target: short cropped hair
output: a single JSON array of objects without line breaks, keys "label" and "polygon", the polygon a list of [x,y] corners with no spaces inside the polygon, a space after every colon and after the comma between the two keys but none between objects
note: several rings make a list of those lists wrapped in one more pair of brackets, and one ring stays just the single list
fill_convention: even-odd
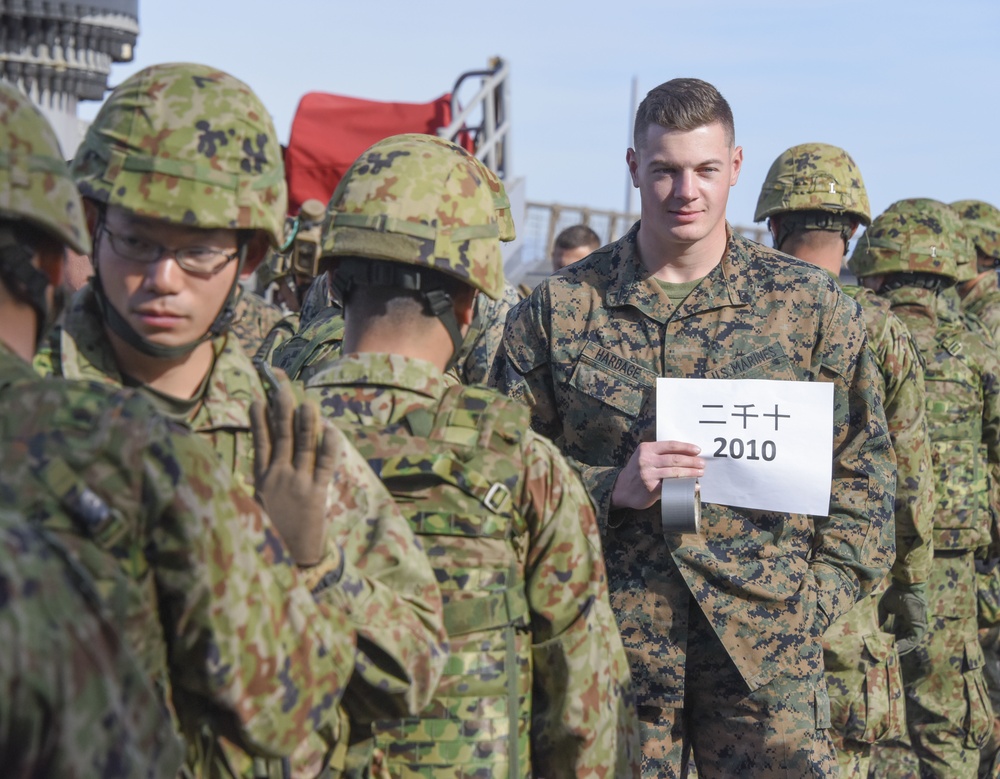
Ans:
[{"label": "short cropped hair", "polygon": [[730,146],[735,145],[735,128],[732,112],[728,103],[714,86],[702,80],[690,78],[677,78],[664,83],[651,90],[639,105],[635,118],[633,140],[634,148],[638,151],[650,125],[656,124],[667,129],[685,132],[718,122],[722,125]]},{"label": "short cropped hair", "polygon": [[583,224],[577,224],[564,229],[560,232],[555,239],[554,244],[554,249],[565,250],[569,250],[584,247],[592,247],[595,249],[601,247],[601,240],[598,234],[588,226]]}]

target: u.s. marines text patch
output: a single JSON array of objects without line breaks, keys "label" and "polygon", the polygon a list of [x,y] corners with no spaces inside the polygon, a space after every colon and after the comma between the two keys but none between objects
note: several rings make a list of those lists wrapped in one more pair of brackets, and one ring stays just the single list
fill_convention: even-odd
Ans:
[{"label": "u.s. marines text patch", "polygon": [[743,376],[761,366],[781,360],[786,356],[780,344],[770,344],[762,348],[738,357],[734,360],[720,367],[706,373],[706,378],[727,379]]}]

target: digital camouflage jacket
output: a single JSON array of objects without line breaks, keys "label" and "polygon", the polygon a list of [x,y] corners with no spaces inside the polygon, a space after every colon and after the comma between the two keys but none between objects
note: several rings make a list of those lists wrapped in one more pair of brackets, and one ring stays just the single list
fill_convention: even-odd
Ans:
[{"label": "digital camouflage jacket", "polygon": [[520,301],[520,295],[509,282],[505,282],[502,298],[494,301],[484,294],[478,294],[476,298],[473,321],[464,339],[462,349],[457,360],[455,372],[460,382],[465,385],[486,384],[492,362],[501,342],[505,320],[508,311]]},{"label": "digital camouflage jacket", "polygon": [[[348,615],[358,635],[355,672],[344,701],[351,718],[366,722],[382,712],[419,711],[431,696],[446,659],[445,635],[440,616],[440,597],[432,572],[407,524],[389,495],[356,450],[344,439],[338,454],[340,461],[330,491],[331,540],[339,544],[345,557],[345,570],[339,584],[326,590],[324,597]],[[249,416],[250,403],[264,397],[264,388],[251,362],[232,339],[216,340],[217,356],[203,399],[188,424],[208,439],[225,464],[250,486],[253,480],[253,450]],[[36,359],[36,367],[72,378],[87,378],[118,386],[122,380],[89,287],[76,294],[62,324]]]},{"label": "digital camouflage jacket", "polygon": [[238,298],[234,307],[234,316],[231,326],[231,330],[238,340],[246,355],[254,355],[265,340],[273,328],[284,316],[280,308],[269,303],[255,293],[244,288],[240,285],[238,289]]},{"label": "digital camouflage jacket", "polygon": [[[433,703],[418,719],[375,723],[375,740],[393,763],[410,764],[415,776],[467,776],[625,777],[637,774],[637,730],[627,664],[607,598],[606,579],[593,507],[578,477],[550,443],[529,430],[526,410],[484,388],[447,387],[444,375],[431,363],[389,354],[353,354],[319,366],[306,387],[306,395],[317,400],[326,415],[349,432],[392,491],[417,532],[441,582],[446,621],[452,638],[452,659]],[[512,737],[523,741],[511,759],[508,745]]]},{"label": "digital camouflage jacket", "polygon": [[[895,556],[893,510],[894,466],[873,354],[869,351],[860,309],[825,272],[730,233],[724,258],[676,310],[642,264],[636,246],[638,223],[624,237],[543,282],[509,314],[503,341],[492,370],[491,383],[532,408],[532,425],[578,464],[595,501],[604,538],[612,600],[630,659],[640,704],[667,707],[682,704],[689,599],[694,596],[750,689],[756,689],[786,670],[822,670],[821,632],[884,578]],[[703,506],[702,533],[662,536],[658,504],[644,511],[609,510],[614,481],[639,443],[655,439],[654,384],[657,376],[826,381],[834,384],[833,475],[828,518],[783,514],[710,504]],[[817,456],[827,456],[828,444],[818,445]]]},{"label": "digital camouflage jacket", "polygon": [[237,484],[204,440],[155,413],[146,400],[132,392],[93,383],[37,378],[17,356],[0,349],[0,502],[57,536],[92,577],[113,621],[189,738],[207,725],[225,733],[253,754],[287,755],[315,729],[337,724],[337,706],[355,665],[355,632],[345,612],[318,608],[287,550],[257,502]]}]

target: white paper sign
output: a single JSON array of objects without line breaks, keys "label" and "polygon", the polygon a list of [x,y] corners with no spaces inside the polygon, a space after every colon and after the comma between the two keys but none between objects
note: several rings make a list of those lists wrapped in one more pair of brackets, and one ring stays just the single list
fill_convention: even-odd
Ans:
[{"label": "white paper sign", "polygon": [[833,387],[832,383],[761,380],[658,378],[656,386],[657,438],[697,444],[706,463],[700,494],[704,502],[770,511],[827,516],[829,512],[833,453]]}]

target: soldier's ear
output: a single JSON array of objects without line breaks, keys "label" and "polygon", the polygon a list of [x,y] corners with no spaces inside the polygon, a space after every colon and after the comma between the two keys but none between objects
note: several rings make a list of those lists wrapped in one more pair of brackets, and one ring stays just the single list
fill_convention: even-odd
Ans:
[{"label": "soldier's ear", "polygon": [[36,266],[46,277],[50,286],[57,287],[62,283],[65,258],[65,248],[61,246],[46,245],[37,249],[34,262]]},{"label": "soldier's ear", "polygon": [[268,235],[263,231],[256,231],[247,244],[247,251],[242,273],[242,277],[245,278],[252,274],[260,264],[266,255],[268,248]]},{"label": "soldier's ear", "polygon": [[98,228],[101,214],[101,206],[89,199],[84,198],[83,201],[85,219],[92,241],[96,242],[97,237],[96,233]]},{"label": "soldier's ear", "polygon": [[767,219],[767,227],[772,238],[772,242],[777,249],[777,239],[779,228],[780,216],[774,215]]},{"label": "soldier's ear", "polygon": [[454,293],[453,298],[453,305],[456,319],[460,327],[471,326],[474,315],[475,301],[478,291],[470,286],[463,286],[460,290]]}]

